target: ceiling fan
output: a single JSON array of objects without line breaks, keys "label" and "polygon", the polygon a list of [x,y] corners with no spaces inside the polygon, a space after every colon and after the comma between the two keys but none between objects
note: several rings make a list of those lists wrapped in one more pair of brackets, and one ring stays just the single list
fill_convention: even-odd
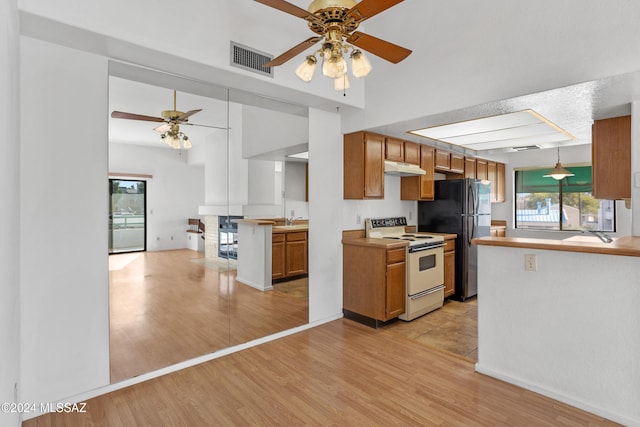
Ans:
[{"label": "ceiling fan", "polygon": [[173,110],[166,110],[161,112],[161,117],[157,117],[118,111],[113,111],[110,116],[114,118],[155,122],[163,122],[163,124],[153,129],[155,131],[161,134],[161,139],[170,146],[175,149],[183,148],[188,149],[192,147],[191,142],[187,135],[180,131],[180,125],[186,125],[204,127],[219,129],[225,129],[227,128],[200,124],[188,123],[188,119],[193,115],[203,110],[201,109],[191,110],[185,113],[177,110],[176,105],[176,90],[173,91],[174,99]]},{"label": "ceiling fan", "polygon": [[296,71],[297,76],[306,82],[311,81],[317,60],[314,54],[318,53],[323,59],[323,75],[334,79],[334,87],[340,91],[348,86],[346,77],[347,65],[342,55],[351,49],[352,71],[355,77],[364,77],[371,71],[371,65],[358,48],[367,51],[392,63],[398,63],[407,57],[413,51],[356,30],[360,23],[403,1],[404,0],[363,0],[359,2],[352,0],[313,0],[307,11],[283,0],[255,0],[258,2],[306,20],[310,29],[318,35],[307,39],[265,64],[264,67],[272,67],[281,65],[317,43],[323,41],[321,49],[306,58]]}]

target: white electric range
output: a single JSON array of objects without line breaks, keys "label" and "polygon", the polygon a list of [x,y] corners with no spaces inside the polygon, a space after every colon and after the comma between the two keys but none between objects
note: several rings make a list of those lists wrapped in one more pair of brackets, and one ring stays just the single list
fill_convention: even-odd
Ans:
[{"label": "white electric range", "polygon": [[425,233],[416,233],[406,232],[407,221],[405,217],[395,217],[391,218],[366,219],[365,224],[366,237],[408,241],[406,261],[406,292],[405,313],[398,317],[403,320],[409,321],[442,307],[444,299],[444,240],[442,236]]}]

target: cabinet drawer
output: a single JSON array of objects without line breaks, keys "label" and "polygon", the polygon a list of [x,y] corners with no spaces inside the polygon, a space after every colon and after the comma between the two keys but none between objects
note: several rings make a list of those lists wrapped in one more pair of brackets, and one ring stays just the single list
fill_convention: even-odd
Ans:
[{"label": "cabinet drawer", "polygon": [[288,242],[293,241],[302,241],[306,240],[306,232],[290,232],[292,233],[287,233],[286,239]]},{"label": "cabinet drawer", "polygon": [[405,248],[401,248],[403,249],[396,249],[388,250],[387,253],[387,264],[391,264],[395,263],[404,262],[405,260],[405,252],[406,252]]},{"label": "cabinet drawer", "polygon": [[454,251],[455,249],[455,240],[453,239],[449,240],[445,240],[444,244],[445,244],[444,248],[444,252]]},{"label": "cabinet drawer", "polygon": [[276,233],[272,234],[272,243],[278,243],[283,242],[285,241],[285,237],[283,233]]}]

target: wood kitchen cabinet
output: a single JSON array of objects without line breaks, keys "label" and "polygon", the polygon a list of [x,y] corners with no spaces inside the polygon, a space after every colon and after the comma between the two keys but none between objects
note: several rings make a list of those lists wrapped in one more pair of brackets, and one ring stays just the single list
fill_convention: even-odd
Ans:
[{"label": "wood kitchen cabinet", "polygon": [[408,141],[404,141],[404,162],[411,164],[420,165],[420,144],[413,142]]},{"label": "wood kitchen cabinet", "polygon": [[307,231],[297,231],[295,232],[272,233],[272,278],[273,280],[286,278],[303,275],[308,273],[308,252]]},{"label": "wood kitchen cabinet", "polygon": [[450,152],[445,150],[437,149],[435,151],[435,170],[440,171],[450,171]]},{"label": "wood kitchen cabinet", "polygon": [[446,239],[444,243],[445,243],[444,252],[444,297],[447,298],[455,293],[455,238],[453,239]]},{"label": "wood kitchen cabinet", "polygon": [[504,202],[506,193],[506,168],[505,164],[501,163],[497,163],[497,181],[495,186],[496,188],[496,202]]},{"label": "wood kitchen cabinet", "polygon": [[631,115],[594,121],[592,128],[592,180],[593,186],[592,190],[593,196],[599,199],[630,199],[631,193]]},{"label": "wood kitchen cabinet", "polygon": [[424,145],[420,145],[420,167],[426,171],[426,175],[416,176],[401,177],[401,200],[433,200],[435,192],[434,179],[434,164],[435,148]]},{"label": "wood kitchen cabinet", "polygon": [[272,279],[279,279],[285,277],[285,260],[286,256],[285,241],[285,237],[284,233],[273,233],[272,236]]},{"label": "wood kitchen cabinet", "polygon": [[476,177],[476,159],[474,158],[465,157],[464,160],[464,178],[468,178],[475,179]]},{"label": "wood kitchen cabinet", "polygon": [[385,137],[385,159],[388,160],[400,162],[404,162],[405,157],[404,152],[404,141],[395,138]]},{"label": "wood kitchen cabinet", "polygon": [[497,199],[496,195],[497,173],[497,166],[496,162],[491,161],[487,161],[487,180],[491,182],[490,197],[491,202],[495,202]]},{"label": "wood kitchen cabinet", "polygon": [[385,136],[367,132],[358,132],[344,135],[344,199],[384,199],[384,176]]},{"label": "wood kitchen cabinet", "polygon": [[406,246],[396,247],[388,247],[384,245],[369,245],[344,241],[343,246],[343,308],[347,317],[352,314],[364,316],[375,321],[386,321],[397,317],[405,311]]},{"label": "wood kitchen cabinet", "polygon": [[482,159],[476,159],[476,178],[479,179],[484,180],[488,180],[488,168],[487,161]]},{"label": "wood kitchen cabinet", "polygon": [[463,155],[451,152],[450,157],[450,173],[463,174],[465,171],[465,158]]}]

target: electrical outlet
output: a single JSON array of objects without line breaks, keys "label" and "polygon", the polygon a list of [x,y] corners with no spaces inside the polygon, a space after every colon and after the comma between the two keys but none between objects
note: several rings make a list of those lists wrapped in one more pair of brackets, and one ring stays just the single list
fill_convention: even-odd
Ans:
[{"label": "electrical outlet", "polygon": [[536,271],[536,255],[534,254],[526,254],[524,255],[525,263],[525,271]]},{"label": "electrical outlet", "polygon": [[356,224],[361,224],[362,221],[361,216],[360,214],[356,214]]}]

